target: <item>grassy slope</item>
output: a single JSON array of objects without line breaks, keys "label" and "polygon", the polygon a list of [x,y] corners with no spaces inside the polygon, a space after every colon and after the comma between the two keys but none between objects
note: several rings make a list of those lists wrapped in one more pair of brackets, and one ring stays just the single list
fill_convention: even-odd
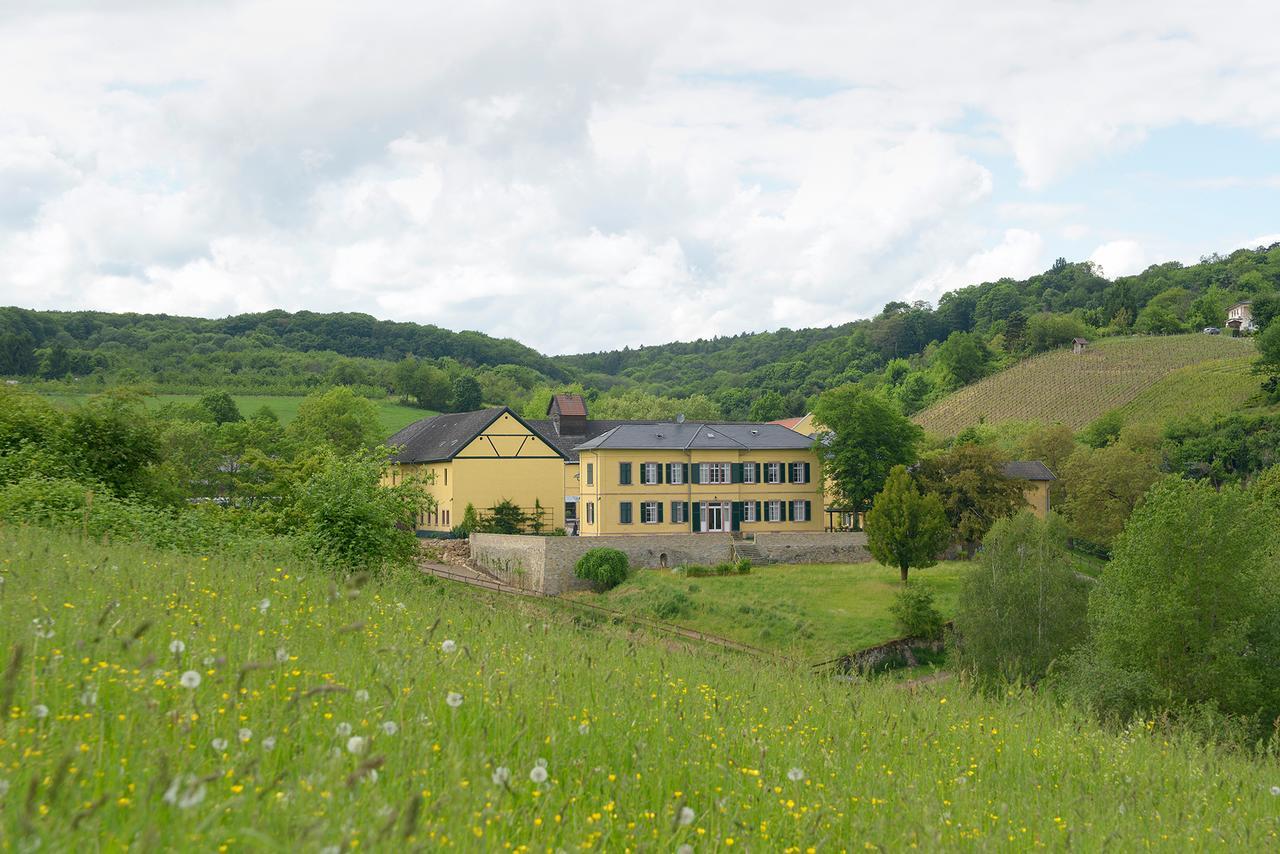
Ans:
[{"label": "grassy slope", "polygon": [[[1043,354],[962,389],[914,416],[914,420],[935,435],[952,435],[981,421],[994,424],[1006,421],[1060,421],[1077,430],[1109,411],[1133,403],[1135,416],[1154,419],[1177,390],[1204,384],[1189,402],[1199,412],[1208,414],[1233,408],[1250,396],[1252,378],[1246,378],[1254,347],[1252,340],[1194,334],[1176,336],[1103,339],[1090,345],[1085,353],[1076,355],[1067,350]],[[1191,366],[1202,366],[1208,373],[1201,377],[1193,370],[1171,381],[1168,389],[1152,390],[1164,377]],[[1149,416],[1139,399],[1148,391],[1152,394]],[[1225,381],[1227,388],[1211,386]]]},{"label": "grassy slope", "polygon": [[[0,686],[9,714],[0,741],[0,837],[19,850],[123,849],[256,850],[496,848],[673,850],[687,842],[702,849],[781,850],[792,844],[831,849],[1136,849],[1267,848],[1277,845],[1277,763],[1217,751],[1144,726],[1113,734],[1040,694],[981,699],[948,682],[910,690],[890,684],[849,684],[738,655],[626,637],[612,626],[579,627],[541,604],[452,587],[417,576],[376,580],[359,591],[332,589],[330,577],[285,564],[152,553],[135,547],[85,545],[65,536],[0,528],[0,646],[7,661],[21,645],[23,657]],[[202,674],[194,691],[178,684],[187,669]],[[345,726],[364,741],[362,755],[351,754]],[[498,765],[510,768],[509,786],[492,782]],[[546,761],[546,782],[530,781],[539,759]],[[693,812],[689,826],[676,821],[684,805]],[[464,696],[457,709],[446,704],[448,691]],[[458,642],[456,653],[440,649],[445,637]]]},{"label": "grassy slope", "polygon": [[[295,419],[300,404],[304,398],[295,396],[259,395],[232,395],[233,399],[242,413],[247,417],[263,406],[269,406],[284,425]],[[388,436],[416,420],[436,413],[399,404],[390,400],[374,402],[385,431]],[[196,402],[200,395],[162,394],[146,398],[147,405],[155,409],[169,402]],[[88,395],[49,395],[51,399],[72,403],[82,400]]]},{"label": "grassy slope", "polygon": [[[607,594],[576,594],[585,600],[652,619],[659,619],[777,651],[804,661],[815,662],[884,642],[900,635],[888,608],[900,586],[898,570],[871,563],[854,565],[772,566],[754,567],[749,575],[687,578],[668,571],[644,570]],[[935,590],[935,604],[948,619],[953,614],[964,563],[948,562],[912,573],[915,579]],[[681,614],[665,614],[659,609],[679,594],[687,599],[687,610]]]}]

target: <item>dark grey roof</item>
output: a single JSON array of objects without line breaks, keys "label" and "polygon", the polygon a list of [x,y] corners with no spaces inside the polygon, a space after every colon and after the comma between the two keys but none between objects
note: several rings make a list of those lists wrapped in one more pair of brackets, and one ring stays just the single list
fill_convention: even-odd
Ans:
[{"label": "dark grey roof", "polygon": [[525,422],[532,428],[546,441],[564,454],[571,461],[578,461],[578,454],[576,449],[578,445],[596,438],[618,426],[629,424],[659,423],[608,419],[586,420],[586,434],[558,434],[552,419],[532,419]]},{"label": "dark grey roof", "polygon": [[487,409],[461,413],[445,414],[423,419],[408,425],[387,440],[387,445],[398,449],[391,457],[391,462],[410,463],[439,462],[451,459],[504,413],[508,413],[550,444],[555,450],[560,450],[552,439],[554,433],[539,429],[523,419],[506,407],[495,407]]},{"label": "dark grey roof", "polygon": [[762,423],[623,422],[576,446],[578,452],[600,449],[646,449],[685,450],[708,449],[757,450],[774,449],[810,449],[813,441],[782,425]]},{"label": "dark grey roof", "polygon": [[1043,462],[1037,460],[1033,461],[1013,461],[1006,463],[1003,467],[1003,472],[1006,477],[1036,481],[1055,481],[1056,477]]}]

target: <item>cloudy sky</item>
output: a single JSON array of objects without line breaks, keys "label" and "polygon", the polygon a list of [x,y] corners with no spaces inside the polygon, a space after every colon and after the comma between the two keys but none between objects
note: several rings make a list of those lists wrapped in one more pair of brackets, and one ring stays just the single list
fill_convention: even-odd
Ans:
[{"label": "cloudy sky", "polygon": [[933,299],[951,287],[1043,270],[1057,257],[1095,260],[1113,277],[1156,263],[1280,239],[1280,3],[1266,2],[806,2],[381,2],[72,2],[0,3],[0,303],[37,308],[127,310],[216,316],[272,308],[351,311],[514,337],[550,353],[574,352],[754,330],[822,325],[873,314],[889,299]]}]

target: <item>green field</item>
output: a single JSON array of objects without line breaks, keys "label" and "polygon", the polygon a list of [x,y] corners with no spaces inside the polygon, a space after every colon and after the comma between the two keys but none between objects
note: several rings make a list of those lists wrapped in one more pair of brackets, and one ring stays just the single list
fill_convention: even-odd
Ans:
[{"label": "green field", "polygon": [[[242,414],[248,417],[263,406],[269,407],[284,425],[296,418],[299,406],[304,398],[295,396],[253,395],[231,395]],[[374,401],[387,437],[414,421],[437,413],[400,404],[390,400]],[[166,403],[175,402],[193,403],[199,400],[200,395],[190,394],[159,394],[146,397],[146,403],[151,408],[158,408]],[[89,396],[85,394],[47,394],[50,399],[70,404],[77,403]]]},{"label": "green field", "polygon": [[[1138,420],[1155,420],[1161,412],[1176,408],[1176,394],[1196,391],[1183,405],[1205,416],[1232,410],[1256,392],[1257,382],[1248,373],[1254,350],[1253,340],[1193,334],[1172,336],[1109,338],[1092,343],[1082,355],[1063,350],[1037,356],[961,389],[912,417],[929,433],[948,437],[979,423],[996,424],[1008,421],[1061,422],[1077,430],[1109,411],[1131,405]],[[1202,377],[1194,371],[1174,377],[1170,375],[1200,365],[1207,371]],[[1156,388],[1168,377],[1168,386]]]},{"label": "green field", "polygon": [[[891,640],[901,635],[888,609],[900,586],[898,570],[873,563],[845,565],[798,565],[754,567],[748,575],[687,578],[666,570],[640,570],[623,584],[604,594],[578,593],[575,598],[651,619],[658,619],[768,649],[811,663],[831,658]],[[913,571],[912,578],[935,591],[935,604],[948,620],[953,614],[961,576],[968,564],[946,561],[934,567]]]},{"label": "green field", "polygon": [[1260,392],[1262,377],[1252,373],[1254,357],[1250,355],[1208,361],[1172,371],[1157,381],[1120,409],[1127,423],[1162,424],[1191,414],[1210,415],[1239,411],[1249,407]]},{"label": "green field", "polygon": [[1100,728],[1080,712],[1031,692],[982,700],[954,681],[911,688],[886,682],[848,683],[730,652],[654,640],[607,624],[575,624],[561,609],[406,574],[352,586],[301,566],[252,559],[196,558],[123,546],[98,546],[44,531],[1,528],[0,701],[9,711],[0,740],[0,829],[6,846],[21,850],[500,850],[752,850],[998,850],[1273,849],[1280,829],[1277,762],[1207,747],[1149,721],[1115,732]]}]

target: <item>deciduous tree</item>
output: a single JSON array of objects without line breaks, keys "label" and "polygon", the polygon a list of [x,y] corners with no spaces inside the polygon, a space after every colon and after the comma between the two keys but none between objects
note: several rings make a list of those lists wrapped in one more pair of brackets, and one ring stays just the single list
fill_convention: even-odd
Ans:
[{"label": "deciduous tree", "polygon": [[1024,504],[1023,490],[1026,482],[1004,476],[1003,467],[1007,460],[997,449],[977,444],[962,444],[947,450],[938,452],[922,459],[915,472],[922,491],[939,495],[956,542],[962,544],[971,555],[996,520],[1012,515]]},{"label": "deciduous tree", "polygon": [[867,516],[868,547],[874,557],[882,564],[899,568],[902,581],[907,582],[909,569],[933,566],[949,540],[950,530],[942,504],[936,494],[921,495],[905,466],[899,465],[893,468]]},{"label": "deciduous tree", "polygon": [[860,513],[884,486],[890,470],[895,466],[913,463],[924,431],[903,415],[894,404],[877,394],[855,385],[844,385],[820,395],[814,409],[815,423],[822,425],[816,440],[815,448],[822,463],[824,476],[828,479],[835,493],[834,502],[843,508]]}]

